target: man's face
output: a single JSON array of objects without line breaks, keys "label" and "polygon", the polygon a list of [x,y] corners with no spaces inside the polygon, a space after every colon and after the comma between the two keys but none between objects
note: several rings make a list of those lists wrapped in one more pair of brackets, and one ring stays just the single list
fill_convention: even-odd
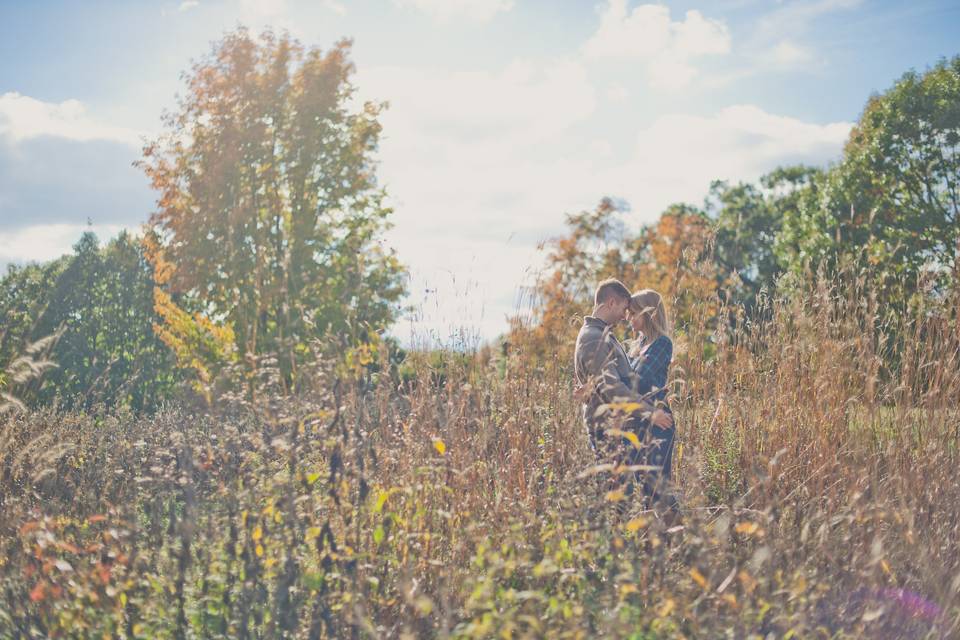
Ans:
[{"label": "man's face", "polygon": [[609,302],[612,313],[612,324],[617,324],[625,319],[629,303],[629,299],[622,298],[615,295]]}]

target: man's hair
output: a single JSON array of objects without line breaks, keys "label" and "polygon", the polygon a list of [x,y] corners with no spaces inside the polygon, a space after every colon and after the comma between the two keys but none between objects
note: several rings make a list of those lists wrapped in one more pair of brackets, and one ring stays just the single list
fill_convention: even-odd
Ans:
[{"label": "man's hair", "polygon": [[631,293],[621,281],[612,278],[600,282],[595,291],[595,306],[598,306],[610,300],[611,298],[616,297],[629,301],[631,297]]}]

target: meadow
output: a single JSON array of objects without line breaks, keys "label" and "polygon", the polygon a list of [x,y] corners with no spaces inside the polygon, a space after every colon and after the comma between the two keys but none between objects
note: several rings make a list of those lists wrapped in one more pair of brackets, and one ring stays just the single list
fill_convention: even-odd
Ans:
[{"label": "meadow", "polygon": [[[279,395],[266,375],[255,401],[222,402],[216,412],[169,406],[148,418],[103,407],[85,412],[37,410],[8,415],[0,442],[0,637],[241,638],[427,637],[832,638],[954,638],[960,628],[960,487],[956,471],[960,430],[960,296],[892,324],[879,322],[869,296],[823,279],[806,291],[770,301],[763,319],[722,330],[695,321],[677,339],[679,355],[671,385],[679,440],[674,459],[683,517],[676,523],[606,490],[604,478],[587,446],[566,360],[528,358],[522,345],[463,351],[410,352],[400,367],[373,350],[346,366],[317,364],[310,388],[294,398]],[[904,337],[896,367],[884,364],[897,336]]]}]

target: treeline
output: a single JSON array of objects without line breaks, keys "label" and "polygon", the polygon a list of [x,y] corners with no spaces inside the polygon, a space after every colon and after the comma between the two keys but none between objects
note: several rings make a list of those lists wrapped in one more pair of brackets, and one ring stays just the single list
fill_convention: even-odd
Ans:
[{"label": "treeline", "polygon": [[874,307],[877,324],[937,305],[960,277],[960,56],[941,61],[924,73],[907,72],[888,91],[871,97],[848,139],[841,158],[830,167],[789,166],[775,170],[754,183],[714,182],[702,206],[671,205],[655,223],[634,231],[626,224],[623,208],[606,198],[593,210],[567,216],[568,233],[550,242],[544,273],[535,291],[532,316],[515,318],[510,342],[528,344],[544,356],[567,351],[577,327],[570,319],[589,310],[594,282],[603,277],[619,277],[631,288],[655,288],[666,295],[681,332],[695,321],[742,323],[758,316],[770,298],[810,286],[818,277],[841,278]]},{"label": "treeline", "polygon": [[[0,285],[0,392],[9,401],[84,408],[100,403],[150,411],[174,395],[207,400],[226,394],[247,401],[308,388],[318,360],[333,358],[347,368],[376,367],[382,351],[395,351],[382,336],[399,312],[405,284],[405,269],[381,240],[389,218],[373,157],[380,136],[380,103],[350,110],[352,65],[347,41],[325,52],[267,32],[256,39],[242,28],[228,35],[193,66],[177,109],[164,117],[165,134],[145,147],[140,164],[159,196],[142,238],[123,234],[101,246],[95,236],[85,233],[70,255],[47,263],[10,267]],[[617,203],[605,198],[595,210],[567,216],[568,233],[552,242],[543,278],[536,287],[533,318],[515,319],[508,340],[532,353],[565,361],[577,326],[570,320],[588,310],[595,281],[617,276],[633,288],[655,288],[666,295],[678,327],[744,323],[762,313],[769,298],[810,284],[820,274],[844,274],[875,307],[877,323],[936,304],[960,278],[960,55],[922,73],[908,72],[886,92],[870,98],[836,165],[824,168],[797,166],[779,168],[753,183],[714,182],[703,205],[671,205],[653,224],[632,231]]]}]

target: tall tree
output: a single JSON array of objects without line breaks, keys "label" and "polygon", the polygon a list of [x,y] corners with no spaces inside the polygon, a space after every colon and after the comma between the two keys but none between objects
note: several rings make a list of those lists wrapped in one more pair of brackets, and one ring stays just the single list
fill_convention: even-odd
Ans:
[{"label": "tall tree", "polygon": [[142,165],[159,195],[157,210],[152,216],[151,259],[162,275],[158,308],[163,315],[167,342],[177,350],[198,340],[216,341],[206,323],[230,328],[240,360],[253,368],[262,356],[277,357],[285,384],[294,383],[309,342],[317,337],[335,337],[341,348],[366,340],[393,320],[403,289],[403,268],[381,240],[390,211],[376,182],[374,157],[381,129],[377,118],[383,105],[367,102],[356,111],[348,109],[354,92],[348,42],[340,42],[327,52],[305,48],[289,37],[266,32],[257,40],[241,28],[214,45],[212,52],[194,65],[177,112],[165,116],[166,134],[146,148]]},{"label": "tall tree", "polygon": [[960,56],[942,61],[924,73],[908,72],[889,90],[869,100],[846,145],[841,163],[814,182],[811,190],[803,196],[798,214],[787,218],[777,247],[782,262],[796,272],[808,266],[852,266],[868,274],[882,300],[892,308],[900,307],[924,289],[942,292],[954,276],[960,252]]}]

